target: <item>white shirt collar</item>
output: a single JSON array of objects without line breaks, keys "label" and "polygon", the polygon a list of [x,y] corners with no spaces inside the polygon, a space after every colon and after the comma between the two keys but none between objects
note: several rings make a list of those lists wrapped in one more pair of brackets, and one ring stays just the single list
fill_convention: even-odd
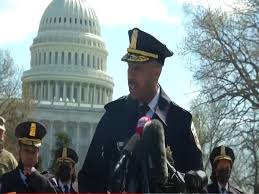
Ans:
[{"label": "white shirt collar", "polygon": [[[26,180],[27,178],[24,174],[22,169],[19,169],[20,176],[22,180],[24,183],[25,184],[27,185]],[[31,172],[35,172],[36,170],[36,168],[34,167],[32,167]]]},{"label": "white shirt collar", "polygon": [[[217,182],[219,189],[219,190],[221,194],[221,190],[223,186],[218,182]],[[225,186],[225,190],[226,189],[224,193],[227,193],[228,189],[229,191],[228,186],[229,188],[228,182]]]},{"label": "white shirt collar", "polygon": [[148,105],[150,109],[147,113],[146,115],[148,115],[152,117],[156,110],[159,98],[160,91],[160,87],[158,84],[157,92],[155,96],[153,98],[149,103]]},{"label": "white shirt collar", "polygon": [[70,190],[71,185],[71,181],[67,182],[68,183],[64,183],[59,180],[58,179],[58,184],[64,193],[65,191],[65,190],[64,186],[67,185],[69,190]]}]

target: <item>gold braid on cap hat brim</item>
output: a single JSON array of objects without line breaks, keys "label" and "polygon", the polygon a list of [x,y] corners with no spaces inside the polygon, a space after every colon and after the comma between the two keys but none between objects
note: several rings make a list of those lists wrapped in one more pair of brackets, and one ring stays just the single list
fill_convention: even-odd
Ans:
[{"label": "gold braid on cap hat brim", "polygon": [[21,138],[18,138],[18,139],[22,144],[38,147],[40,147],[42,142],[41,139],[32,139],[25,137]]},{"label": "gold braid on cap hat brim", "polygon": [[226,155],[220,155],[216,157],[215,158],[213,162],[214,163],[219,160],[223,160],[223,159],[231,161],[232,164],[232,160],[230,156]]},{"label": "gold braid on cap hat brim", "polygon": [[149,57],[156,59],[158,59],[158,55],[156,54],[155,54],[148,52],[136,49],[129,48],[126,50],[130,53],[136,54],[144,56]]},{"label": "gold braid on cap hat brim", "polygon": [[123,61],[132,62],[145,62],[150,60],[150,58],[148,57],[143,56],[130,53],[126,53],[122,58],[121,60]]},{"label": "gold braid on cap hat brim", "polygon": [[68,157],[61,157],[57,158],[57,163],[69,162],[75,164],[75,161],[72,159]]}]

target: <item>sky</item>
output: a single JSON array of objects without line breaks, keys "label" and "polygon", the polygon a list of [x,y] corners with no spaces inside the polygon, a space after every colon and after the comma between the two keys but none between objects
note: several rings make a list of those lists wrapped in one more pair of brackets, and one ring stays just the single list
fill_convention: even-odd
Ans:
[{"label": "sky", "polygon": [[[183,22],[185,21],[185,16],[182,9],[183,3],[190,3],[194,5],[199,5],[217,7],[225,2],[221,0],[216,1],[212,0],[108,0],[86,0],[95,10],[101,26],[101,34],[105,42],[108,51],[107,66],[107,73],[113,77],[114,84],[113,95],[113,99],[116,99],[123,95],[128,95],[127,76],[127,64],[121,61],[121,57],[125,54],[129,45],[128,30],[137,27],[151,34],[168,46],[168,48],[174,52],[173,56],[166,59],[159,82],[162,87],[169,97],[177,104],[188,110],[190,109],[190,102],[198,93],[198,88],[192,78],[193,73],[189,71],[186,59],[180,55],[180,50],[181,42],[186,34],[184,28]],[[7,49],[10,53],[14,60],[14,63],[25,70],[29,70],[30,58],[30,47],[34,38],[36,37],[41,17],[45,9],[52,0],[0,0],[0,22],[1,26],[0,35],[0,49]],[[229,5],[235,0],[227,0]]]}]

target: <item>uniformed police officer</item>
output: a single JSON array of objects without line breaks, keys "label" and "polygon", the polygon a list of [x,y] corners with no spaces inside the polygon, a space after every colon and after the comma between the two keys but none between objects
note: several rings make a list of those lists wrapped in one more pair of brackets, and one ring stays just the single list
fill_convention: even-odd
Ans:
[{"label": "uniformed police officer", "polygon": [[[83,166],[79,174],[79,192],[106,192],[110,180],[110,171],[115,162],[119,159],[116,153],[120,148],[121,142],[126,142],[134,133],[137,122],[140,116],[139,111],[139,107],[145,107],[144,115],[159,119],[162,123],[165,130],[165,140],[167,145],[171,150],[176,169],[182,172],[186,172],[190,170],[203,169],[201,150],[195,130],[192,126],[192,115],[187,111],[183,109],[171,101],[162,88],[158,83],[158,80],[166,57],[171,57],[174,53],[153,36],[137,28],[135,28],[129,31],[129,36],[130,44],[126,54],[121,60],[128,62],[128,85],[130,94],[105,105],[105,112],[98,125],[89,149]],[[136,192],[143,192],[137,188],[136,190],[127,190],[125,191]]]},{"label": "uniformed police officer", "polygon": [[57,187],[58,192],[63,193],[77,193],[76,189],[73,186],[76,180],[75,166],[78,161],[78,156],[76,152],[73,149],[65,147],[63,147],[59,149],[55,152],[57,168],[55,171],[55,180],[54,180]]},{"label": "uniformed police officer", "polygon": [[216,147],[214,148],[210,155],[210,162],[212,167],[212,171],[211,178],[212,183],[208,185],[208,193],[215,193],[228,194],[226,193],[238,194],[243,193],[228,182],[231,174],[231,171],[235,158],[233,150],[229,147],[221,145],[222,146]]},{"label": "uniformed police officer", "polygon": [[48,192],[55,193],[55,190],[53,186],[48,180],[47,178],[43,176],[40,172],[36,170],[35,166],[37,165],[39,158],[39,147],[41,146],[42,140],[46,133],[45,127],[41,124],[37,122],[31,121],[26,121],[28,122],[23,122],[18,125],[15,130],[15,135],[18,139],[19,145],[19,158],[18,167],[12,171],[9,172],[3,175],[2,180],[2,187],[0,193],[17,192],[23,193],[27,192],[32,193],[40,193],[38,192],[44,193]]},{"label": "uniformed police officer", "polygon": [[12,153],[8,152],[4,147],[5,135],[6,128],[5,127],[5,120],[4,118],[0,116],[0,181],[3,174],[15,169],[16,168],[18,164],[15,158]]}]

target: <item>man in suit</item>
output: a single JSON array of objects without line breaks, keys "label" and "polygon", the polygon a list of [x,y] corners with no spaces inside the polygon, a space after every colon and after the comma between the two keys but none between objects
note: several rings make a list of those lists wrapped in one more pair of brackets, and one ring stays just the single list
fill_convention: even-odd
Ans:
[{"label": "man in suit", "polygon": [[231,171],[235,158],[233,150],[231,148],[221,145],[221,146],[214,148],[210,155],[210,161],[212,168],[212,172],[211,179],[212,183],[207,186],[208,193],[215,193],[228,194],[226,193],[238,194],[243,193],[228,182],[231,174]]},{"label": "man in suit", "polygon": [[70,148],[63,147],[59,149],[58,149],[55,154],[56,158],[56,164],[57,168],[56,170],[54,180],[53,178],[50,180],[54,181],[58,192],[63,193],[77,193],[73,186],[73,182],[74,184],[76,180],[75,166],[78,161],[78,156],[76,152],[72,149]]},{"label": "man in suit", "polygon": [[31,121],[26,121],[28,122],[23,122],[18,125],[15,130],[15,135],[18,139],[19,145],[19,160],[17,168],[7,173],[2,176],[2,184],[1,193],[8,193],[12,192],[21,193],[55,193],[54,186],[49,182],[47,178],[40,173],[35,167],[39,160],[39,148],[42,144],[42,140],[46,133],[45,127],[41,124],[37,122]]},{"label": "man in suit", "polygon": [[[186,172],[203,168],[202,159],[202,155],[199,143],[194,127],[192,127],[192,116],[189,112],[172,102],[158,83],[161,71],[166,57],[171,57],[174,53],[153,36],[137,28],[135,28],[129,31],[129,35],[130,45],[125,56],[121,60],[128,63],[128,85],[130,94],[122,97],[105,105],[106,112],[101,119],[97,127],[83,166],[79,174],[79,192],[106,192],[109,188],[109,181],[112,181],[110,176],[118,159],[119,154],[123,146],[134,133],[139,117],[145,115],[160,120],[164,127],[166,146],[170,148],[176,169],[182,172]],[[134,190],[127,184],[125,191],[134,192],[155,192],[154,190],[144,191],[140,188],[141,185],[135,186]],[[134,169],[128,169],[137,178],[139,171],[135,169],[135,174],[133,173]],[[140,109],[145,109],[145,111],[140,111]]]}]

